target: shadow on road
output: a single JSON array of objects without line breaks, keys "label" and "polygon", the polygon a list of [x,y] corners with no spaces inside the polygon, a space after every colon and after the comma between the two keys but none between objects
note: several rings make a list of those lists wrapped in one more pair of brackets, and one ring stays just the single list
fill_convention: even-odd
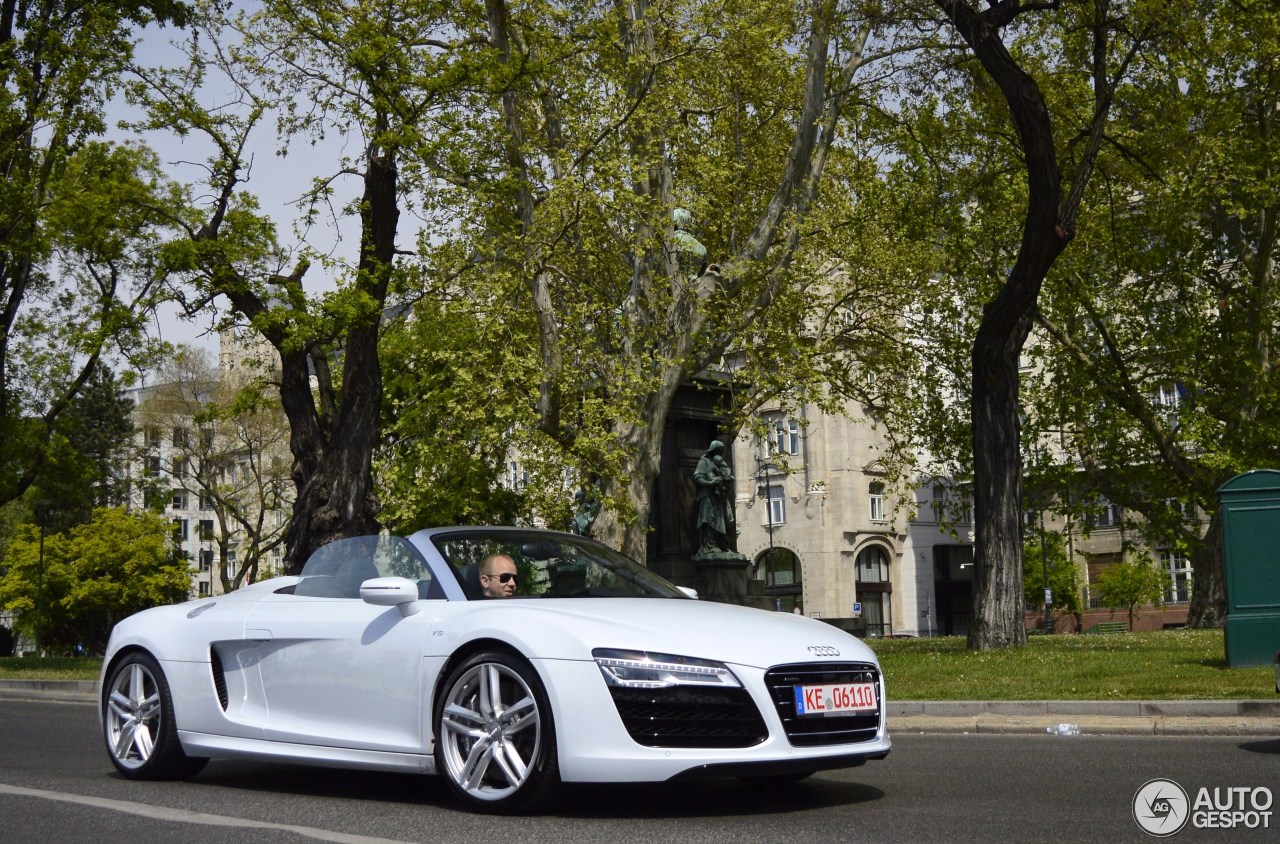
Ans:
[{"label": "shadow on road", "polygon": [[[731,779],[698,780],[693,782],[595,785],[565,784],[561,800],[546,814],[569,818],[688,818],[721,816],[730,808],[735,815],[767,815],[876,801],[886,796],[880,789],[867,785],[838,781],[817,775],[798,783],[762,786]],[[433,776],[320,768],[235,761],[214,761],[199,775],[188,782],[193,786],[208,785],[233,790],[390,803],[430,805],[442,808],[462,809],[439,777]]]},{"label": "shadow on road", "polygon": [[881,790],[872,786],[812,777],[801,782],[786,785],[758,786],[731,779],[675,783],[609,785],[576,785],[566,787],[565,797],[554,814],[564,817],[587,819],[670,818],[718,817],[731,810],[735,816],[772,815],[837,806],[845,806],[879,800],[885,796]]},{"label": "shadow on road", "polygon": [[1280,739],[1267,740],[1250,742],[1239,745],[1239,748],[1248,752],[1275,755],[1280,755]]}]

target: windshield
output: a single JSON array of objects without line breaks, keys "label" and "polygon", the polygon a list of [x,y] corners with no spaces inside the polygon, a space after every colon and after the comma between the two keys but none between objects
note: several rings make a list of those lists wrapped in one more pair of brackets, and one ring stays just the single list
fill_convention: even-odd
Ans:
[{"label": "windshield", "polygon": [[684,598],[688,597],[671,583],[602,544],[573,536],[548,533],[508,531],[453,533],[435,536],[431,540],[443,558],[450,564],[469,599],[482,599],[479,575],[483,560],[495,554],[508,556],[516,563],[517,581],[514,598],[616,597],[647,597]]}]

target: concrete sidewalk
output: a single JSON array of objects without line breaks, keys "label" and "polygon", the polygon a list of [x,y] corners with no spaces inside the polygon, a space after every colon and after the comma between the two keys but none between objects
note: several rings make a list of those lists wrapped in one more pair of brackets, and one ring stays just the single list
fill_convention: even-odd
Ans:
[{"label": "concrete sidewalk", "polygon": [[[1263,700],[1079,701],[892,701],[888,705],[890,733],[1009,734],[1045,734],[1063,724],[1075,725],[1081,734],[1118,735],[1191,735],[1264,736],[1280,738],[1280,698]],[[0,680],[0,699],[82,703],[96,703],[96,681],[44,681]]]}]

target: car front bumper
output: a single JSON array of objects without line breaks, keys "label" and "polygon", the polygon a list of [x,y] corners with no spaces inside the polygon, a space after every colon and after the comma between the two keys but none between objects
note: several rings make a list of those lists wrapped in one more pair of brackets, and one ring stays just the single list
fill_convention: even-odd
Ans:
[{"label": "car front bumper", "polygon": [[868,760],[882,759],[892,750],[886,720],[882,679],[878,681],[880,702],[877,721],[861,741],[815,746],[797,746],[790,740],[768,688],[763,669],[739,665],[730,666],[750,696],[766,728],[762,741],[741,747],[656,747],[639,744],[629,733],[595,662],[568,660],[535,660],[536,667],[545,679],[555,717],[560,775],[565,782],[657,782],[676,778],[800,774],[821,770],[857,766]]}]

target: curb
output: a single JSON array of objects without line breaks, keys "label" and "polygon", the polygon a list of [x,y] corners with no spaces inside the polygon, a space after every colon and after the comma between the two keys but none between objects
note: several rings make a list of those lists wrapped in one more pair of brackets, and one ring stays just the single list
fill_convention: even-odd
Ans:
[{"label": "curb", "polygon": [[[1082,735],[1199,736],[1255,736],[1280,737],[1280,699],[1241,700],[1097,701],[889,701],[888,708],[889,733],[1025,735],[1055,732],[1059,723],[1075,725]],[[99,684],[95,681],[0,680],[0,699],[76,703],[97,703]]]},{"label": "curb", "polygon": [[99,685],[97,681],[12,680],[0,680],[0,700],[29,700],[82,703],[93,703],[97,702]]}]

